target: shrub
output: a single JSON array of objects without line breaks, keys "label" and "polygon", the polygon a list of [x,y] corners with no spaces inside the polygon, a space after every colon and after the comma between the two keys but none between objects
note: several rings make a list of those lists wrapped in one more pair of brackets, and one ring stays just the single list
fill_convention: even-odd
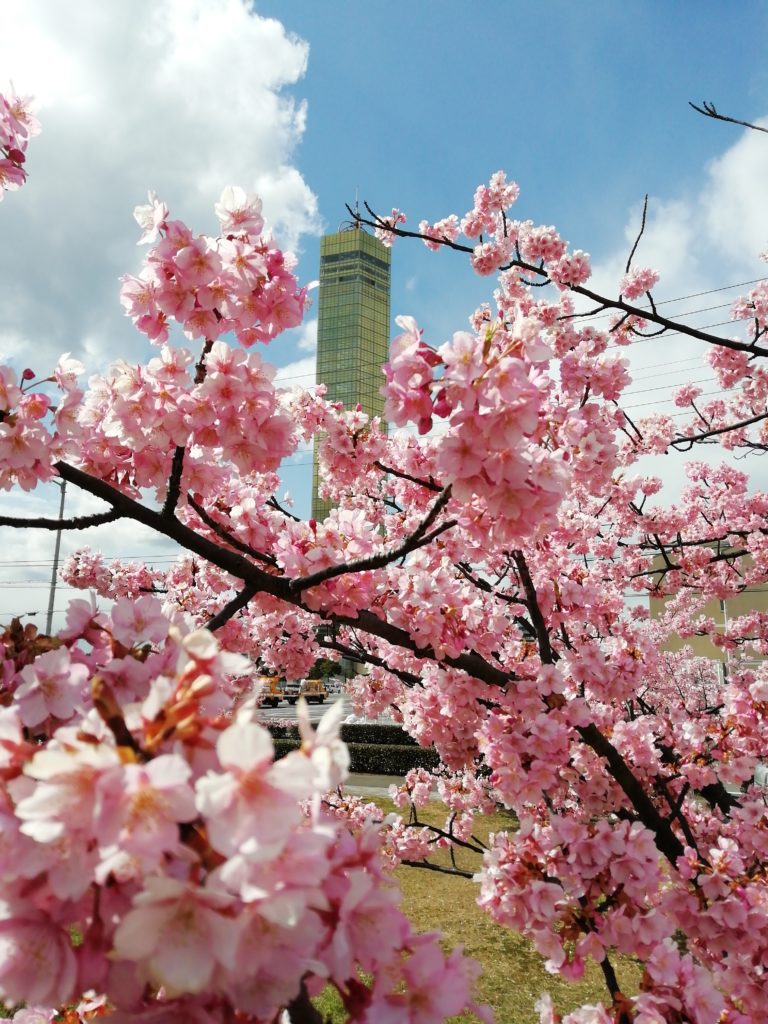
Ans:
[{"label": "shrub", "polygon": [[[436,768],[439,763],[438,755],[433,748],[421,748],[413,744],[347,742],[351,760],[350,770],[355,773],[395,775],[402,776],[413,767]],[[285,756],[289,751],[297,749],[300,745],[298,736],[273,738],[277,758]]]}]

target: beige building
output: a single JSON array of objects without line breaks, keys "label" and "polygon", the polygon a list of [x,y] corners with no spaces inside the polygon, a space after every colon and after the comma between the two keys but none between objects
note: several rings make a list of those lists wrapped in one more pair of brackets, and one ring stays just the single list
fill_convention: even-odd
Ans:
[{"label": "beige building", "polygon": [[[718,631],[725,631],[729,622],[736,618],[758,611],[768,614],[768,582],[748,586],[741,592],[729,596],[725,599],[711,599],[701,606],[698,614],[715,622]],[[730,652],[715,645],[709,636],[682,637],[675,633],[670,633],[663,646],[665,650],[676,651],[688,645],[696,655],[727,664],[733,657],[748,661],[763,661],[762,657],[758,656],[751,650],[742,658],[739,652]],[[659,598],[651,595],[649,599],[649,607],[651,618],[656,619],[662,615],[670,598]],[[660,555],[654,558],[653,567],[661,569],[664,563]],[[751,566],[751,560],[748,556],[743,559],[744,568]]]}]

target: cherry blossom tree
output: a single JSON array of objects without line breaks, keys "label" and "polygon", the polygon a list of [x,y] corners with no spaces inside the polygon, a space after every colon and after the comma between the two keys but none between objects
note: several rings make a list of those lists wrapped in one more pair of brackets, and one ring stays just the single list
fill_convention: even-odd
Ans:
[{"label": "cherry blossom tree", "polygon": [[[49,637],[15,619],[4,628],[0,745],[0,994],[22,1021],[50,1020],[64,1006],[68,1020],[254,1022],[318,1020],[310,998],[328,983],[337,989],[351,1022],[430,1024],[468,1009],[489,1020],[472,995],[477,966],[414,930],[400,909],[390,873],[397,863],[454,872],[495,922],[529,937],[554,973],[578,979],[590,959],[601,965],[605,1000],[562,1016],[545,993],[537,1005],[540,1024],[758,1024],[768,1003],[768,823],[764,793],[752,784],[768,713],[765,615],[734,618],[717,641],[735,652],[727,679],[689,652],[664,653],[666,636],[716,632],[702,607],[768,579],[768,499],[725,459],[716,469],[688,460],[688,488],[671,508],[655,502],[661,483],[635,469],[640,456],[714,443],[749,451],[768,444],[767,293],[764,281],[734,304],[734,335],[722,338],[661,315],[652,296],[660,274],[629,259],[615,299],[590,289],[590,259],[551,228],[512,217],[519,189],[500,172],[476,190],[471,210],[410,231],[402,211],[358,218],[387,242],[409,237],[465,255],[476,273],[496,279],[493,294],[448,341],[426,338],[412,318],[402,317],[382,379],[389,423],[414,430],[389,434],[381,422],[326,401],[322,392],[276,388],[274,368],[255,349],[301,321],[306,302],[291,260],[268,236],[257,197],[230,186],[216,205],[220,235],[197,236],[154,195],[135,212],[148,252],[140,275],[124,277],[120,297],[126,313],[158,350],[147,363],[120,362],[84,387],[81,366],[67,355],[44,371],[0,367],[0,486],[11,491],[58,478],[103,502],[104,510],[63,520],[2,516],[0,525],[45,531],[137,522],[179,545],[179,558],[169,571],[112,561],[83,549],[66,564],[65,579],[98,595],[71,602],[63,629]],[[411,817],[384,821],[342,791],[349,760],[331,709],[315,733],[301,710],[302,748],[278,760],[259,715],[251,658],[296,677],[329,651],[368,666],[349,686],[357,707],[370,715],[387,708],[421,744],[438,749],[440,769],[412,771],[393,798]],[[668,416],[631,420],[621,401],[629,376],[626,346],[674,329],[699,341],[728,398],[703,403],[689,386],[677,398],[690,415],[681,427]],[[324,522],[299,520],[276,496],[280,461],[319,435],[323,493],[336,504]],[[24,146],[36,127],[27,104],[11,97],[0,104],[0,139],[11,187],[22,183]],[[477,876],[432,862],[434,846],[472,848],[483,858]],[[480,844],[472,829],[477,815],[502,805],[517,823]],[[444,829],[421,826],[417,810],[436,783],[450,815]],[[644,965],[638,992],[622,992],[616,973],[617,954]],[[627,588],[665,599],[662,617],[624,606]],[[604,330],[585,323],[584,311],[609,313]]]}]

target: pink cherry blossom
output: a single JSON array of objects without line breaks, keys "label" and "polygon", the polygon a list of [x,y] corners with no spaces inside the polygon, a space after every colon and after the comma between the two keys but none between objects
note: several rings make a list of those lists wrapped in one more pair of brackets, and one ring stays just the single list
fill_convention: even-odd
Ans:
[{"label": "pink cherry blossom", "polygon": [[[626,314],[659,280],[655,269],[628,270],[615,293],[596,291],[588,256],[545,222],[513,219],[518,186],[499,171],[475,190],[468,213],[422,222],[414,235],[496,281],[456,328],[432,338],[403,315],[381,380],[388,421],[327,401],[325,389],[280,389],[274,368],[253,349],[300,322],[307,302],[292,258],[265,234],[259,199],[229,186],[217,205],[219,236],[196,235],[154,196],[135,213],[149,250],[139,273],[123,278],[120,302],[134,325],[157,345],[153,358],[131,355],[93,377],[67,355],[52,367],[0,366],[0,488],[31,490],[52,477],[100,501],[99,512],[72,515],[62,528],[148,528],[181,549],[176,561],[147,565],[80,549],[68,558],[62,576],[92,597],[73,602],[54,637],[22,618],[0,625],[0,992],[30,1020],[51,1020],[54,1008],[127,1022],[274,1020],[302,993],[333,985],[352,1020],[433,1022],[466,1011],[488,1018],[472,997],[477,967],[433,936],[417,936],[399,906],[391,869],[405,861],[446,870],[454,846],[469,861],[479,905],[498,927],[518,930],[563,980],[577,980],[594,960],[609,982],[604,998],[564,1013],[545,995],[536,1007],[542,1024],[601,1024],[629,1014],[639,1023],[754,1024],[764,1016],[768,987],[759,966],[768,960],[765,810],[761,781],[768,714],[768,614],[750,599],[768,580],[768,497],[733,457],[766,447],[768,288],[759,281],[732,304],[733,337],[707,335],[707,363],[723,393],[709,397],[690,381],[677,391],[678,414],[632,417],[630,345],[666,326],[653,307]],[[328,655],[366,666],[344,685],[358,715],[388,713],[436,763],[410,772],[392,795],[403,816],[390,816],[342,790],[350,763],[337,703],[314,729],[299,706],[299,746],[281,757],[259,715],[259,674],[301,678]],[[281,461],[315,442],[320,490],[335,506],[324,518],[300,519],[280,491]],[[26,99],[0,97],[0,155],[12,185],[24,180],[27,144],[38,128]],[[681,497],[671,503],[640,460],[648,454],[680,459]],[[617,996],[610,979],[617,951],[642,966],[640,991]],[[480,846],[477,816],[501,808],[511,821]],[[367,224],[392,243],[405,219],[397,209]],[[425,825],[418,816],[436,792],[447,810],[443,827]],[[686,452],[704,442],[724,458],[699,460]],[[586,298],[607,316],[582,318]]]},{"label": "pink cherry blossom", "polygon": [[125,916],[115,932],[114,955],[118,960],[128,960],[136,964],[141,976],[157,987],[162,986],[166,997],[201,992],[209,986],[217,967],[230,968],[233,964],[238,938],[237,921],[233,914],[233,901],[223,894],[199,890],[169,878],[148,877],[144,890],[133,899],[133,907]]}]

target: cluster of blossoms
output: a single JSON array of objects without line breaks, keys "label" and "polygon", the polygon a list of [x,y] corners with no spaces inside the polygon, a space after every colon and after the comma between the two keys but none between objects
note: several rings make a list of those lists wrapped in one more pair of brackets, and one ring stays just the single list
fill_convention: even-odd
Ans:
[{"label": "cluster of blossoms", "polygon": [[[305,303],[288,258],[264,235],[260,202],[238,189],[226,189],[218,206],[220,237],[196,236],[155,197],[135,212],[151,250],[140,275],[123,281],[122,305],[159,351],[145,366],[122,362],[81,389],[79,364],[65,356],[49,377],[0,366],[0,486],[30,489],[57,474],[111,505],[109,517],[141,522],[179,543],[184,553],[169,569],[148,569],[80,551],[66,564],[65,579],[116,602],[108,613],[76,601],[56,638],[15,622],[3,633],[0,684],[0,994],[26,1024],[50,1019],[63,1003],[71,1022],[105,1014],[116,1022],[271,1022],[286,1006],[299,1020],[322,985],[335,986],[351,1022],[431,1024],[473,1006],[474,965],[413,930],[398,906],[390,868],[403,861],[431,863],[435,851],[473,853],[480,903],[495,921],[524,933],[561,977],[577,978],[591,959],[602,966],[609,999],[565,1015],[566,1024],[761,1024],[768,996],[767,821],[764,796],[752,780],[764,747],[768,700],[768,618],[755,610],[719,622],[710,607],[768,579],[768,499],[734,468],[688,463],[689,485],[676,506],[658,506],[659,481],[634,474],[637,457],[694,438],[661,416],[635,427],[620,409],[629,367],[616,351],[646,324],[622,309],[656,285],[655,270],[628,271],[608,331],[582,326],[572,296],[590,276],[589,259],[550,227],[510,218],[518,187],[499,172],[477,190],[469,213],[419,225],[426,246],[464,248],[477,274],[500,273],[492,301],[471,313],[469,327],[434,347],[405,316],[382,379],[388,420],[419,431],[391,436],[363,410],[331,405],[322,393],[280,392],[272,368],[247,348],[298,322]],[[408,823],[337,791],[349,762],[332,713],[314,734],[303,715],[300,748],[280,759],[259,721],[248,653],[276,672],[297,678],[329,651],[369,665],[349,686],[357,710],[374,715],[385,709],[441,761],[436,771],[413,770],[393,798],[414,815]],[[710,366],[735,396],[700,408],[713,437],[735,419],[759,421],[768,391],[760,350],[732,344],[711,349]],[[323,522],[296,517],[277,500],[279,460],[317,437],[323,493],[337,504]],[[687,650],[665,652],[670,634],[689,640],[706,633],[731,660],[726,679]],[[766,306],[762,285],[734,307],[759,342]],[[644,963],[638,987],[622,993],[611,961],[617,951]],[[510,821],[483,845],[474,836],[477,816],[501,807]],[[449,814],[443,829],[419,823],[417,813],[436,789]],[[654,614],[624,608],[627,588],[655,595]],[[724,445],[754,443],[753,422],[722,432]],[[387,243],[397,237],[405,215],[396,209],[377,226]],[[542,1024],[560,1021],[551,999],[537,1005]],[[187,339],[172,345],[172,320]],[[678,400],[699,403],[693,385]]]},{"label": "cluster of blossoms", "polygon": [[34,105],[31,97],[21,97],[11,91],[5,94],[0,93],[0,202],[3,198],[4,191],[13,191],[18,189],[25,183],[27,175],[24,167],[29,140],[40,132],[40,125],[34,114]]},{"label": "cluster of blossoms", "polygon": [[[350,833],[343,818],[324,812],[320,797],[343,782],[350,759],[338,737],[339,705],[328,713],[315,733],[301,716],[302,748],[276,761],[271,738],[245,703],[233,718],[226,715],[231,679],[250,672],[250,662],[222,651],[214,637],[205,631],[188,632],[183,617],[171,624],[155,597],[117,600],[111,615],[100,615],[86,602],[73,602],[61,636],[49,639],[15,625],[0,638],[5,706],[1,713],[0,804],[4,837],[0,870],[0,995],[10,1004],[26,1001],[50,1009],[84,999],[84,992],[104,992],[107,997],[80,1003],[84,1020],[93,1004],[117,1021],[197,1020],[269,1022],[306,987],[314,993],[328,983],[336,985],[353,1021],[435,1021],[475,1006],[470,995],[476,968],[458,954],[444,955],[435,936],[416,936],[398,906],[376,823],[367,820]],[[375,976],[370,987],[358,982],[358,970]]]},{"label": "cluster of blossoms", "polygon": [[[151,486],[161,496],[169,480],[171,455],[177,445],[194,449],[185,466],[184,487],[203,495],[224,485],[231,473],[223,463],[231,462],[241,474],[271,472],[295,449],[294,421],[282,408],[273,380],[276,371],[255,353],[247,354],[218,338],[233,331],[241,345],[250,346],[257,340],[267,341],[301,320],[305,297],[289,268],[292,261],[261,234],[260,200],[236,188],[227,188],[216,208],[224,233],[217,239],[195,238],[181,221],[168,222],[166,206],[153,197],[149,206],[137,208],[137,220],[146,229],[142,241],[161,239],[150,252],[140,278],[124,278],[121,300],[139,329],[160,345],[160,354],[144,366],[119,361],[105,377],[93,379],[87,394],[77,384],[82,365],[64,356],[50,378],[40,381],[27,369],[20,381],[14,369],[0,366],[0,488],[20,485],[28,490],[53,475],[56,460],[75,457],[86,471],[132,493]],[[176,319],[189,339],[204,338],[201,354],[167,344],[169,319]],[[52,399],[42,387],[53,382],[59,394]]]},{"label": "cluster of blossoms", "polygon": [[5,490],[18,486],[25,490],[32,490],[41,482],[49,480],[55,475],[53,464],[58,458],[71,456],[77,449],[77,418],[83,396],[76,377],[82,370],[82,364],[66,355],[61,357],[49,380],[55,384],[59,393],[56,406],[45,392],[37,390],[40,383],[31,369],[25,369],[20,376],[11,366],[0,366],[0,489]]},{"label": "cluster of blossoms", "polygon": [[141,275],[124,277],[120,300],[139,330],[156,344],[168,340],[170,320],[178,321],[189,340],[204,338],[212,341],[232,331],[243,346],[269,341],[282,331],[301,322],[307,291],[299,289],[292,271],[294,259],[277,248],[268,236],[261,235],[264,225],[259,197],[231,185],[224,190],[215,210],[222,229],[218,239],[194,235],[181,221],[168,221],[168,208],[151,192],[148,205],[136,208],[135,217],[144,231],[140,242],[157,242],[148,253]]}]

